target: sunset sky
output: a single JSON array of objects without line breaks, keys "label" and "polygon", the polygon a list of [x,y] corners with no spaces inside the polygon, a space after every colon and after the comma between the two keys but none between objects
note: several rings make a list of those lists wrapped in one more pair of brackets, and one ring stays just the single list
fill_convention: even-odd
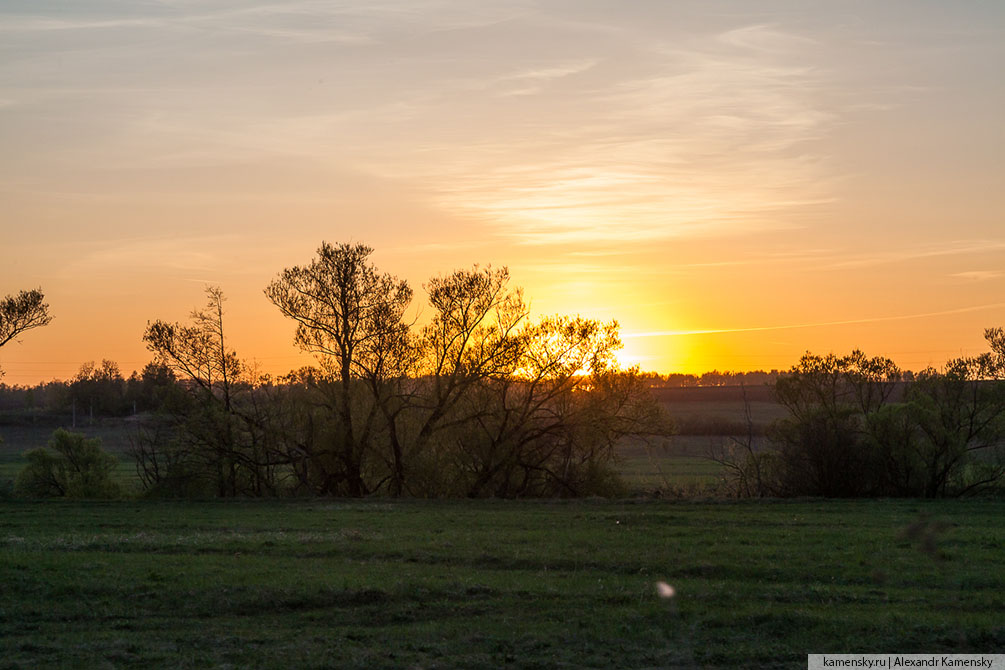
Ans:
[{"label": "sunset sky", "polygon": [[545,1],[415,0],[250,2],[199,0],[57,2],[8,0],[0,4],[0,296],[41,286],[55,319],[0,349],[8,385],[71,377],[84,361],[114,359],[126,375],[151,360],[140,338],[149,319],[182,320],[204,301],[204,285],[220,285],[226,296],[232,346],[267,372],[284,372],[307,361],[292,344],[293,327],[263,295],[264,286],[284,267],[309,261],[322,240],[364,242],[376,248],[376,265],[411,282],[422,319],[424,280],[475,263],[509,267],[537,316],[560,313],[619,320],[625,344],[622,361],[660,372],[788,368],[805,350],[885,354],[911,370],[983,350],[983,328],[1005,323],[1005,3],[994,1]]}]

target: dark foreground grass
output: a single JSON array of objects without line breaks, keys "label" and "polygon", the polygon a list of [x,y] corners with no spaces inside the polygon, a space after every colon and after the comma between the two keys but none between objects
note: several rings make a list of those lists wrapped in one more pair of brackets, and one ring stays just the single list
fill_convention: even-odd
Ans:
[{"label": "dark foreground grass", "polygon": [[[0,503],[0,667],[482,668],[805,667],[805,654],[831,652],[1000,652],[1005,650],[1005,505],[1001,502],[925,503],[894,501],[703,504],[680,503],[536,502],[301,501],[209,503]],[[653,586],[659,579],[671,583],[679,593],[673,600],[659,600]]]}]

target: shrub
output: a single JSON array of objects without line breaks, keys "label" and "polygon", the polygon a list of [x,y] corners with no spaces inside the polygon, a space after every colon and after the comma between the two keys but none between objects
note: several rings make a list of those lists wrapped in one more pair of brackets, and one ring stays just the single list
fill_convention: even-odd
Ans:
[{"label": "shrub", "polygon": [[862,440],[858,416],[849,408],[831,412],[824,408],[806,412],[800,417],[778,421],[772,428],[771,437],[777,448],[777,459],[774,488],[783,496],[854,497],[873,493],[872,475],[875,471],[868,445]]},{"label": "shrub", "polygon": [[30,450],[23,455],[29,462],[19,473],[14,483],[14,494],[20,497],[111,498],[121,494],[118,484],[111,480],[110,475],[116,464],[116,458],[102,449],[98,439],[88,439],[82,434],[56,429],[48,446],[52,449],[42,448]]}]

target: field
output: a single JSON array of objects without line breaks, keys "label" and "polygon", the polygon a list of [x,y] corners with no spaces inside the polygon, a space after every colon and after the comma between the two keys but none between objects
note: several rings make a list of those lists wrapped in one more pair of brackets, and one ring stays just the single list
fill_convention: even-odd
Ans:
[{"label": "field", "polygon": [[[1001,561],[1005,531],[1005,504],[995,501],[922,503],[906,501],[718,503],[331,501],[220,502],[0,503],[0,638],[4,647],[0,667],[484,668],[805,667],[806,652],[1000,652],[1005,646],[1005,573]],[[662,579],[676,587],[676,598],[659,599],[653,585]]]},{"label": "field", "polygon": [[[805,667],[807,653],[891,652],[902,653],[1001,652],[1005,647],[1005,566],[1005,501],[797,501],[793,502],[539,501],[312,500],[200,502],[118,501],[114,502],[0,501],[0,669],[61,667],[300,668],[512,668]],[[703,457],[710,445],[747,427],[743,399],[720,389],[693,393],[674,391],[661,398],[684,433],[661,445],[623,444],[617,467],[633,493],[706,493],[719,477],[719,466]],[[20,452],[47,442],[52,426],[0,426],[0,480],[10,481],[21,466]],[[139,484],[127,457],[129,424],[121,421],[83,428],[121,458],[115,477],[130,491]],[[755,394],[750,403],[756,433],[782,414],[780,407]],[[676,597],[659,599],[654,585],[663,580],[674,586]]]},{"label": "field", "polygon": [[616,467],[632,493],[680,496],[704,496],[712,492],[721,475],[722,467],[708,458],[711,448],[728,440],[730,435],[746,435],[752,427],[756,446],[764,442],[763,433],[772,422],[785,416],[785,410],[774,401],[766,386],[743,390],[739,387],[658,388],[654,393],[676,425],[677,435],[660,443],[647,445],[633,441],[620,446]]}]

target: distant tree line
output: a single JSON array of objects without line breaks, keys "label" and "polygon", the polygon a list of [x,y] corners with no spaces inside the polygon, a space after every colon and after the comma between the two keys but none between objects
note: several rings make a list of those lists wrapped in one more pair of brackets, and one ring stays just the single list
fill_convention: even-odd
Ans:
[{"label": "distant tree line", "polygon": [[770,371],[759,370],[751,371],[721,371],[715,370],[698,375],[694,374],[677,373],[661,374],[650,372],[641,373],[642,377],[650,388],[679,388],[702,387],[738,386],[742,385],[751,386],[773,385],[779,377],[785,374],[785,372],[774,369]]},{"label": "distant tree line", "polygon": [[58,420],[61,424],[76,411],[78,424],[83,425],[105,418],[120,417],[156,410],[161,404],[164,386],[175,382],[174,372],[169,368],[152,362],[140,372],[133,371],[128,378],[123,377],[116,362],[104,359],[99,365],[92,361],[82,364],[76,375],[68,380],[54,380],[31,386],[13,386],[0,383],[0,410],[6,422],[24,422],[41,418]]},{"label": "distant tree line", "polygon": [[[791,373],[792,371],[773,369],[769,371],[762,370],[744,371],[721,371],[715,370],[699,374],[674,373],[662,374],[651,372],[643,372],[639,374],[651,388],[736,387],[774,386],[779,379]],[[906,383],[914,381],[915,373],[909,370],[900,370],[900,380]]]}]

